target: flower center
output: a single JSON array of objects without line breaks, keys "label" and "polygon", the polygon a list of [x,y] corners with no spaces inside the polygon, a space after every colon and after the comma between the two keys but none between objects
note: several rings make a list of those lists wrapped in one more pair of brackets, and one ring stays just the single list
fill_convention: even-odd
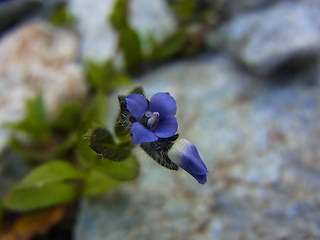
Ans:
[{"label": "flower center", "polygon": [[144,115],[141,120],[142,121],[140,122],[148,128],[152,130],[154,130],[156,127],[160,119],[160,114],[157,112],[155,112],[147,111]]}]

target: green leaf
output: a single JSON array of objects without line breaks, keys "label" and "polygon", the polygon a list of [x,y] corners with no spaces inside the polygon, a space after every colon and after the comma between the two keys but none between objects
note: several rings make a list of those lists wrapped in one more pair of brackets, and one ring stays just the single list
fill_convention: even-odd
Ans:
[{"label": "green leaf", "polygon": [[28,211],[46,207],[67,203],[75,200],[77,193],[76,189],[74,184],[69,182],[62,183],[57,183],[47,184],[40,187],[27,188],[19,189],[15,189],[6,197],[4,202],[4,206],[8,209],[16,211]]},{"label": "green leaf", "polygon": [[128,7],[127,0],[117,0],[114,6],[114,8],[109,18],[112,25],[116,30],[120,31],[124,28],[127,28],[128,26],[128,22],[127,18],[128,14]]},{"label": "green leaf", "polygon": [[55,119],[51,124],[54,129],[65,132],[74,129],[78,124],[81,111],[83,107],[83,102],[78,100],[79,101],[72,101],[65,104],[60,107],[58,111],[57,117],[55,117]]},{"label": "green leaf", "polygon": [[196,12],[197,8],[197,4],[196,1],[192,0],[178,0],[180,1],[175,1],[171,6],[178,16],[182,22],[190,22],[194,16]]},{"label": "green leaf", "polygon": [[75,152],[78,159],[82,166],[82,167],[87,168],[89,168],[95,165],[98,160],[99,157],[96,152],[91,149],[88,144],[88,139],[81,139],[78,143],[75,149]]},{"label": "green leaf", "polygon": [[82,194],[85,196],[91,196],[101,194],[109,190],[116,188],[120,183],[120,182],[108,176],[93,168],[89,172],[85,180]]},{"label": "green leaf", "polygon": [[99,92],[94,97],[87,108],[84,111],[81,117],[79,132],[79,137],[83,137],[83,135],[88,133],[90,129],[91,129],[96,126],[103,126],[105,123],[107,115],[107,99],[105,95],[103,93]]},{"label": "green leaf", "polygon": [[131,82],[131,78],[123,72],[118,70],[114,67],[112,62],[109,61],[103,64],[97,63],[91,60],[87,60],[86,63],[87,78],[93,88],[98,91],[110,91],[118,87],[123,86],[129,85]]},{"label": "green leaf", "polygon": [[126,65],[126,70],[130,72],[135,72],[137,71],[137,67],[142,61],[142,54],[140,40],[138,35],[134,29],[128,27],[120,32],[119,46],[123,53]]},{"label": "green leaf", "polygon": [[107,158],[114,161],[119,161],[123,160],[129,156],[131,152],[132,146],[129,144],[115,144],[112,137],[110,133],[107,129],[99,127],[93,130],[91,136],[89,140],[89,146],[97,153],[101,155],[105,158]]},{"label": "green leaf", "polygon": [[54,25],[61,26],[70,27],[75,23],[75,19],[73,15],[69,12],[67,7],[65,6],[61,6],[63,7],[59,7],[52,12],[49,17],[50,22],[54,24]]},{"label": "green leaf", "polygon": [[68,153],[68,151],[73,150],[74,146],[75,147],[79,140],[77,134],[73,133],[69,134],[66,139],[61,143],[56,146],[53,151],[52,156],[54,158],[59,158],[65,156],[66,153]]},{"label": "green leaf", "polygon": [[162,44],[155,45],[154,49],[149,57],[151,61],[163,61],[171,58],[182,51],[187,42],[189,36],[186,30],[182,29],[169,36],[164,42],[160,43]]},{"label": "green leaf", "polygon": [[79,140],[75,149],[76,155],[83,167],[89,167],[93,165],[96,161],[98,157],[96,153],[89,147],[88,142],[89,137],[91,132],[91,129],[97,126],[103,126],[105,123],[107,115],[107,99],[103,93],[97,93],[95,97],[94,97],[89,105],[84,111],[81,117],[80,124],[78,131],[78,138]]},{"label": "green leaf", "polygon": [[13,128],[19,131],[25,132],[28,135],[36,140],[41,141],[45,141],[49,139],[50,135],[49,125],[47,120],[45,111],[44,107],[44,103],[42,98],[39,94],[35,99],[29,100],[26,103],[26,114],[25,118],[21,121],[13,125]]},{"label": "green leaf", "polygon": [[32,170],[20,183],[17,188],[22,189],[22,188],[39,187],[52,183],[59,182],[72,179],[78,179],[83,178],[83,173],[78,169],[68,162],[55,160],[57,161],[52,161],[41,165]]},{"label": "green leaf", "polygon": [[135,179],[139,174],[139,165],[137,160],[135,156],[131,154],[128,158],[120,162],[117,162],[106,159],[102,159],[98,165],[97,168],[99,171],[115,179],[125,181]]}]

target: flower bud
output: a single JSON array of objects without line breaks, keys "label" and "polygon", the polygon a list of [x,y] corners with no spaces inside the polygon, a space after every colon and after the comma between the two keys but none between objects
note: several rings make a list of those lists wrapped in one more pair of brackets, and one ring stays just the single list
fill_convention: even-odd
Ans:
[{"label": "flower bud", "polygon": [[169,159],[190,174],[201,184],[205,184],[207,180],[207,175],[208,171],[197,150],[194,144],[184,139],[178,139],[171,148],[168,152],[168,155]]}]

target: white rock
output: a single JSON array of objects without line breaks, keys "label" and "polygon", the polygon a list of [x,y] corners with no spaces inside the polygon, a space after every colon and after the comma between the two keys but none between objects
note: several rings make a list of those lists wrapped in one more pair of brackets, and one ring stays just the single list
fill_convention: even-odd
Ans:
[{"label": "white rock", "polygon": [[[78,43],[75,35],[64,30],[58,29],[44,22],[34,21],[23,25],[9,33],[1,39],[0,44],[0,125],[5,122],[11,122],[20,120],[24,116],[25,110],[25,101],[41,93],[43,97],[48,111],[50,115],[54,114],[58,106],[68,99],[83,97],[86,93],[86,87],[81,66],[75,61],[78,53]],[[0,127],[0,150],[6,142],[6,131]]]},{"label": "white rock", "polygon": [[103,62],[111,59],[117,55],[118,36],[116,32],[112,27],[108,18],[111,13],[112,13],[115,1],[116,0],[97,0],[93,1],[83,0],[70,0],[69,5],[71,13],[76,17],[81,40],[82,44],[81,49],[83,59],[89,59],[94,60],[98,62]]},{"label": "white rock", "polygon": [[161,43],[164,39],[177,30],[177,22],[173,14],[170,10],[168,5],[166,1],[160,0],[134,0],[130,1],[130,8],[129,21],[132,27],[137,31],[142,43],[142,52],[147,53],[151,50],[152,44],[151,46],[150,38],[154,40],[157,43]]}]

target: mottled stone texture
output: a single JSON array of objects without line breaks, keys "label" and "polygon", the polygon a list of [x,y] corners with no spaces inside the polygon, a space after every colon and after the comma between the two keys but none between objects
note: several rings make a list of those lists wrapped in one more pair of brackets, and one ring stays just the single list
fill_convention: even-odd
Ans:
[{"label": "mottled stone texture", "polygon": [[43,97],[48,111],[50,115],[54,114],[59,105],[63,104],[66,100],[84,97],[86,93],[86,84],[83,77],[83,71],[79,63],[77,63],[78,45],[75,35],[70,32],[56,28],[45,22],[39,21],[33,21],[21,25],[17,28],[12,30],[0,39],[0,151],[5,143],[7,136],[6,132],[1,124],[5,122],[10,122],[17,121],[24,116],[26,99],[32,98],[40,93]]},{"label": "mottled stone texture", "polygon": [[319,56],[320,46],[320,1],[314,0],[306,0],[302,1],[281,1],[272,7],[250,12],[252,13],[242,14],[232,19],[227,23],[222,25],[219,30],[214,30],[208,41],[209,45],[215,49],[224,49],[234,54],[242,63],[255,72],[266,74],[273,73],[285,65],[287,69],[291,65],[292,72],[296,68],[304,67],[306,63],[314,61]]},{"label": "mottled stone texture", "polygon": [[158,165],[140,150],[136,150],[141,162],[142,174],[136,182],[129,184],[111,196],[82,201],[75,231],[75,240],[126,239],[215,239],[221,240],[238,239],[262,240],[287,239],[320,239],[320,198],[318,187],[320,179],[319,148],[320,128],[319,121],[320,87],[318,83],[309,83],[307,77],[281,85],[276,84],[268,79],[257,79],[237,66],[229,56],[218,55],[166,66],[140,79],[137,83],[143,85],[148,95],[161,91],[169,91],[176,98],[178,106],[177,116],[180,123],[179,132],[181,136],[190,140],[195,144],[207,165],[209,172],[207,185],[201,186],[184,171],[172,172]]}]

